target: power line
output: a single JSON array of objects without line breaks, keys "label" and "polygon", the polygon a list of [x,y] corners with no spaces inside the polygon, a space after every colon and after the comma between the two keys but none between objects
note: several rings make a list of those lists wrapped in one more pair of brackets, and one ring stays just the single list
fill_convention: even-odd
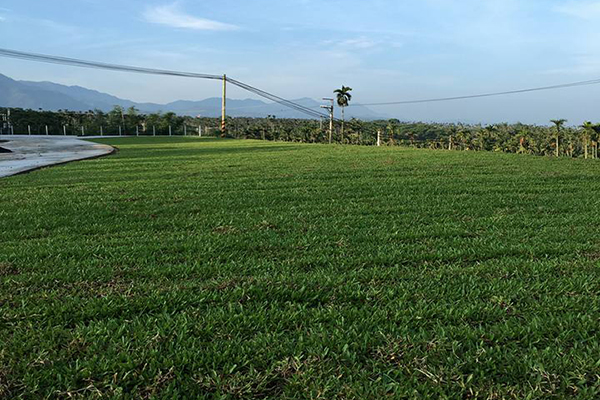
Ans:
[{"label": "power line", "polygon": [[481,98],[498,96],[524,93],[542,91],[590,85],[600,84],[600,79],[595,79],[593,80],[583,81],[563,84],[548,86],[524,89],[508,91],[471,95],[437,98],[417,100],[411,100],[390,102],[372,103],[352,104],[348,106],[380,106],[391,105],[414,104],[451,101],[467,99]]},{"label": "power line", "polygon": [[219,75],[204,74],[147,68],[106,63],[89,61],[71,58],[32,53],[23,52],[0,48],[0,56],[21,59],[31,61],[75,66],[80,67],[118,71],[158,75],[174,76],[195,78],[219,80],[224,78]]},{"label": "power line", "polygon": [[[72,58],[17,51],[13,50],[0,48],[0,57],[7,57],[31,61],[67,65],[80,67],[147,74],[206,79],[220,80],[224,77],[220,75],[206,74],[140,67],[89,61]],[[387,102],[352,104],[348,106],[378,106],[412,104],[416,104],[451,101],[489,97],[559,89],[566,88],[600,84],[600,79],[592,80],[516,90],[470,95],[436,98]],[[226,78],[227,82],[262,97],[315,118],[328,117],[328,116],[314,109],[318,107],[307,107],[280,97],[234,79]]]},{"label": "power line", "polygon": [[[206,74],[149,68],[90,61],[65,57],[18,51],[0,48],[0,57],[6,57],[31,61],[98,69],[136,73],[194,78],[217,80],[223,80],[223,75]],[[226,77],[226,80],[234,85],[292,109],[303,113],[315,118],[320,118],[323,114],[309,108],[243,83]]]},{"label": "power line", "polygon": [[227,78],[227,81],[232,84],[239,87],[275,102],[297,110],[313,116],[318,118],[322,117],[326,117],[326,115],[310,108],[290,101],[257,88],[231,78]]}]

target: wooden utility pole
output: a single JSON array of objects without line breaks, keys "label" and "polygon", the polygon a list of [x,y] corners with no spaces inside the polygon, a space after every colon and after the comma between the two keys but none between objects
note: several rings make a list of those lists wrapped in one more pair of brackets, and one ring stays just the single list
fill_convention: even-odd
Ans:
[{"label": "wooden utility pole", "polygon": [[227,80],[226,75],[223,75],[223,79],[222,98],[222,111],[221,128],[221,132],[222,136],[224,136],[226,131],[226,84]]}]

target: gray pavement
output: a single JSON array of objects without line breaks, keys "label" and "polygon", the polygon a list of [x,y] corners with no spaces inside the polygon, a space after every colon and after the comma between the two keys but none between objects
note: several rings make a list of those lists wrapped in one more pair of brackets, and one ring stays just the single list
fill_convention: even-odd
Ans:
[{"label": "gray pavement", "polygon": [[0,147],[10,150],[12,153],[0,153],[0,178],[17,174],[49,166],[111,154],[115,149],[111,146],[89,142],[75,137],[14,135],[0,135]]}]

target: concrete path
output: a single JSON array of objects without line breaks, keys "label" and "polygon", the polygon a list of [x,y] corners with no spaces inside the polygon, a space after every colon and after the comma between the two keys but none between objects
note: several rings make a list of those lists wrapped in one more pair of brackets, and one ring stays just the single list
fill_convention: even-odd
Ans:
[{"label": "concrete path", "polygon": [[15,135],[0,135],[0,147],[10,150],[11,153],[0,152],[0,178],[17,174],[49,166],[111,154],[115,149],[111,146],[89,142],[75,137]]}]

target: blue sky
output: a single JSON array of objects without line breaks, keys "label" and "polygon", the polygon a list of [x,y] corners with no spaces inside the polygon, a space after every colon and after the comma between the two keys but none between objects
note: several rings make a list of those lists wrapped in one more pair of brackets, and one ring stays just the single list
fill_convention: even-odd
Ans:
[{"label": "blue sky", "polygon": [[[288,98],[309,97],[319,99],[343,84],[354,87],[355,102],[365,103],[457,95],[513,89],[600,78],[600,1],[528,0],[361,0],[284,0],[182,0],[178,1],[96,0],[3,0],[0,6],[0,47],[125,64],[227,75]],[[486,122],[517,122],[544,123],[551,118],[567,118],[575,125],[586,119],[600,120],[600,85],[502,98],[470,100],[449,103],[373,108],[378,112],[407,120]],[[166,102],[178,99],[196,100],[219,95],[218,82],[144,76],[30,63],[0,58],[0,72],[16,79],[45,80],[88,87],[138,101]],[[237,98],[253,97],[233,89],[229,96]]]}]

